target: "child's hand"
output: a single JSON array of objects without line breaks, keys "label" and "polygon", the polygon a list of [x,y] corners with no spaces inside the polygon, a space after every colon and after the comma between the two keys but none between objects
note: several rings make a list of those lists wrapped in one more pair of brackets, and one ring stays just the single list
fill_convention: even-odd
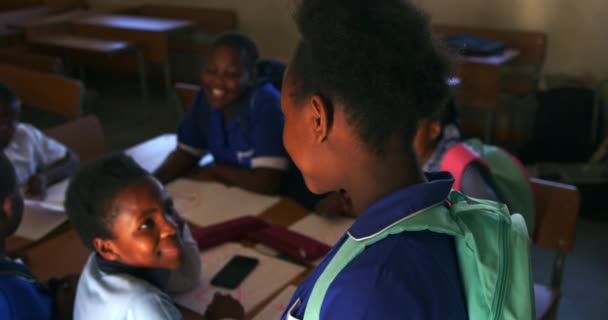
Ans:
[{"label": "child's hand", "polygon": [[30,177],[26,184],[24,192],[25,192],[26,197],[30,198],[35,197],[39,197],[42,199],[44,199],[46,195],[47,183],[46,176],[38,174]]},{"label": "child's hand", "polygon": [[242,305],[235,299],[229,295],[225,295],[218,293],[214,295],[213,301],[209,305],[205,314],[205,318],[208,320],[223,319],[244,319],[245,314]]}]

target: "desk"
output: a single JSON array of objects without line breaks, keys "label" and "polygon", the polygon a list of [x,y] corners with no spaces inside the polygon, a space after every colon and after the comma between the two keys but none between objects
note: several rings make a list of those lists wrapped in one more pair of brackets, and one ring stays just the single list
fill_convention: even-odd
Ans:
[{"label": "desk", "polygon": [[501,66],[514,60],[519,56],[519,51],[514,49],[507,49],[502,54],[493,56],[483,57],[463,56],[459,57],[456,75],[462,80],[456,92],[456,99],[460,105],[481,109],[486,111],[486,121],[484,129],[484,139],[485,143],[489,143],[491,139],[495,112],[498,104],[498,100],[501,84]]},{"label": "desk", "polygon": [[159,18],[130,16],[126,15],[102,14],[77,20],[72,22],[72,29],[75,33],[87,36],[133,41],[142,45],[147,62],[161,65],[163,69],[164,78],[167,97],[170,95],[171,89],[169,48],[169,38],[176,33],[187,31],[194,27],[194,22],[187,20],[163,19]]},{"label": "desk", "polygon": [[[40,35],[35,35],[27,38],[27,42],[33,46],[44,47],[62,51],[67,51],[70,56],[77,54],[92,54],[96,56],[102,56],[106,58],[110,58],[118,54],[131,51],[135,53],[137,60],[140,78],[140,85],[142,97],[146,102],[148,97],[146,67],[142,51],[135,43],[126,41],[106,40],[87,37],[60,33],[47,33]],[[84,82],[84,65],[80,63],[81,80]]]}]

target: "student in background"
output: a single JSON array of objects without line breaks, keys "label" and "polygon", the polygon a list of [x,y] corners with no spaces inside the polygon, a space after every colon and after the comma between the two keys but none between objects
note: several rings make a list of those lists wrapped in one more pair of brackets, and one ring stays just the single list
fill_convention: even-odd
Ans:
[{"label": "student in background", "polygon": [[288,168],[288,158],[282,143],[283,117],[279,105],[280,94],[270,82],[256,83],[256,65],[258,58],[257,47],[251,39],[241,33],[226,33],[219,36],[212,44],[210,53],[201,73],[201,89],[192,106],[179,125],[178,134],[178,146],[155,172],[160,181],[165,183],[195,168],[202,156],[208,152],[214,157],[214,165],[203,168],[207,173],[222,182],[256,192],[269,194],[278,193],[285,172]]},{"label": "student in background", "polygon": [[[74,319],[146,319],[181,319],[181,315],[167,293],[186,291],[197,285],[201,273],[200,254],[187,225],[173,206],[172,200],[157,180],[125,155],[117,154],[98,159],[80,168],[72,178],[66,194],[65,208],[71,224],[85,245],[92,250],[78,283],[74,312]],[[217,296],[213,303],[215,314],[209,315],[208,319],[227,318],[231,316],[242,316],[242,308],[228,296]]]},{"label": "student in background", "polygon": [[21,105],[21,101],[9,87],[0,82],[0,146],[15,168],[19,185],[24,187],[25,195],[29,197],[38,196],[44,198],[47,186],[66,178],[78,164],[78,157],[65,146],[55,140],[44,135],[41,131],[29,124],[19,122],[19,116]]},{"label": "student in background", "polygon": [[[286,150],[301,171],[310,190],[318,194],[334,190],[346,190],[350,196],[356,220],[323,261],[299,286],[282,317],[288,319],[467,319],[467,308],[453,236],[428,231],[404,232],[382,236],[377,242],[361,251],[340,269],[330,268],[349,243],[370,240],[406,218],[445,203],[454,181],[447,172],[424,175],[418,164],[413,142],[419,120],[432,114],[448,97],[448,88],[445,81],[449,67],[433,42],[427,18],[407,1],[389,0],[375,2],[363,0],[304,0],[295,16],[301,36],[288,67],[283,85],[281,104],[285,118],[284,141]],[[312,294],[315,288],[327,289],[325,296]],[[310,305],[315,298],[322,299],[319,305]]]},{"label": "student in background", "polygon": [[23,210],[23,200],[17,183],[17,179],[14,168],[5,155],[0,154],[0,319],[7,320],[36,319],[71,319],[76,276],[69,276],[59,280],[54,280],[44,283],[37,280],[23,264],[6,256],[5,249],[5,240],[16,231],[21,221]]}]

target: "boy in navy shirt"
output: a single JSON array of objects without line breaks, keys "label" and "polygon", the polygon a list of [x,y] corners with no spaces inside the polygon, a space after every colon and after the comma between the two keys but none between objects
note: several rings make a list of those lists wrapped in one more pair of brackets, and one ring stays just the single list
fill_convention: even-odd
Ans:
[{"label": "boy in navy shirt", "polygon": [[14,168],[6,156],[0,153],[0,319],[7,320],[34,319],[71,319],[71,312],[74,290],[71,284],[77,277],[69,276],[61,280],[53,280],[46,284],[38,281],[22,263],[12,260],[5,255],[5,244],[6,238],[14,233],[20,224],[23,212],[23,199],[20,193]]},{"label": "boy in navy shirt", "polygon": [[243,34],[235,33],[226,33],[218,37],[214,42],[201,74],[201,89],[189,111],[185,115],[179,126],[178,133],[178,147],[154,173],[163,184],[196,167],[201,157],[208,152],[214,157],[214,165],[203,168],[207,174],[222,182],[256,192],[272,194],[278,193],[289,162],[281,140],[283,125],[283,117],[279,105],[280,94],[270,82],[256,82],[256,65],[258,58],[258,51],[253,41]]}]

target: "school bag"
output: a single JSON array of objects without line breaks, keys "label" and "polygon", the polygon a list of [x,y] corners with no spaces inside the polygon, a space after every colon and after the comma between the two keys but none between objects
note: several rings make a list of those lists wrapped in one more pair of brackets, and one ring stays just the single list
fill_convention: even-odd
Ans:
[{"label": "school bag", "polygon": [[475,56],[487,56],[504,53],[505,47],[505,43],[493,39],[489,39],[468,34],[456,34],[458,35],[449,36],[444,39],[444,43],[450,48],[456,50],[459,54]]},{"label": "school bag", "polygon": [[492,145],[483,144],[479,139],[473,138],[466,140],[462,143],[455,145],[446,152],[442,160],[441,166],[441,170],[451,172],[456,181],[457,186],[464,172],[465,167],[473,159],[480,160],[489,170],[491,174],[488,178],[495,190],[499,199],[506,204],[510,212],[519,213],[523,216],[529,231],[532,234],[534,230],[535,214],[535,209],[532,189],[525,169],[521,163],[513,156],[502,148]]},{"label": "school bag", "polygon": [[[370,238],[355,240],[348,236],[315,284],[306,307],[304,320],[318,320],[325,295],[330,285],[343,268],[360,253],[368,247],[388,236],[405,232],[425,230],[452,235],[454,239],[467,306],[468,319],[488,319],[523,320],[534,319],[533,283],[531,277],[528,237],[525,223],[520,214],[510,215],[506,205],[495,202],[468,197],[457,191],[452,191],[447,198],[449,205],[440,204],[417,214],[410,215]],[[405,319],[408,311],[403,309]]]}]

